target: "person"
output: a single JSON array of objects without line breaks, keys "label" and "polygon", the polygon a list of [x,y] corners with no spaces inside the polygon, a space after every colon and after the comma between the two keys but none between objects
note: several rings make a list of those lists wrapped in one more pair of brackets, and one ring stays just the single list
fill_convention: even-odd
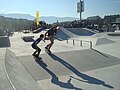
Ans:
[{"label": "person", "polygon": [[47,46],[46,44],[45,50],[46,48],[51,54],[50,48],[51,50],[51,48],[54,43],[54,36],[56,35],[57,31],[59,28],[59,27],[55,25],[56,26],[54,26],[45,33],[45,39],[47,35],[49,37],[47,38],[51,41],[50,42]]},{"label": "person", "polygon": [[38,58],[41,51],[41,49],[37,46],[38,44],[38,42],[39,44],[42,39],[44,42],[45,42],[43,38],[44,38],[44,35],[42,33],[39,38],[38,38],[31,44],[32,48],[36,50],[32,55],[36,57],[37,58]]}]

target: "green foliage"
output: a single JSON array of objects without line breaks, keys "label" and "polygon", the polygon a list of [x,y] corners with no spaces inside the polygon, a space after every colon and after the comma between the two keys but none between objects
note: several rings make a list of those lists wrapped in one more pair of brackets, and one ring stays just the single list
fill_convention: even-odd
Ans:
[{"label": "green foliage", "polygon": [[1,16],[0,17],[0,28],[2,28],[4,30],[9,29],[11,31],[22,31],[24,29],[29,29],[31,24],[32,24],[33,21],[32,21],[25,19],[18,19],[12,18],[8,18]]}]

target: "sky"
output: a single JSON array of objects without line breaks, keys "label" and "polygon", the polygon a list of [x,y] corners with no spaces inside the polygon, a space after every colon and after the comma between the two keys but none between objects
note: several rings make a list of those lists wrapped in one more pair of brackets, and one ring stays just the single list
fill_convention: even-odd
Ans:
[{"label": "sky", "polygon": [[[79,18],[79,13],[77,13],[77,2],[81,1],[79,0],[0,0],[0,13],[5,13],[3,14],[12,13],[20,13],[29,14],[33,16],[37,15],[36,14],[36,11],[39,11],[40,12],[40,16],[48,16],[65,17],[72,17]],[[83,0],[84,2],[84,12],[82,14],[82,18],[84,18],[84,19],[88,17],[93,16],[100,15],[98,16],[104,17],[105,15],[109,15],[120,14],[120,0]]]}]

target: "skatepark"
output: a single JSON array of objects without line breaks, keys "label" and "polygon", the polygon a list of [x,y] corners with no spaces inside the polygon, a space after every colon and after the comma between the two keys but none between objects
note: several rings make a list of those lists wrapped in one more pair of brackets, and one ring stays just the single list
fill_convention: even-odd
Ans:
[{"label": "skatepark", "polygon": [[[55,37],[55,42],[51,49],[52,53],[51,55],[50,55],[46,53],[44,47],[49,43],[49,39],[44,42],[40,41],[39,47],[42,49],[40,57],[42,57],[42,61],[33,58],[32,54],[34,51],[31,46],[32,41],[38,37],[39,37],[40,33],[44,33],[47,31],[43,31],[39,33],[29,33],[25,34],[21,32],[15,32],[13,36],[6,39],[1,39],[0,56],[0,78],[1,76],[0,83],[0,90],[120,90],[120,82],[119,78],[120,74],[120,32],[108,32],[98,33],[85,28],[70,28],[66,29],[61,27],[56,36]],[[31,38],[33,39],[28,39]]]}]

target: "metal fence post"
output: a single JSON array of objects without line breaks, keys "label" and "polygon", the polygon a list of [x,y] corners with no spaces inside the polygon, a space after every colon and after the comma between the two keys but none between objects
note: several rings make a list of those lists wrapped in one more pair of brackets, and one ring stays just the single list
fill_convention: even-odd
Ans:
[{"label": "metal fence post", "polygon": [[68,38],[67,40],[67,45],[68,43]]},{"label": "metal fence post", "polygon": [[92,49],[92,42],[90,40],[90,49]]},{"label": "metal fence post", "polygon": [[80,42],[80,46],[82,47],[82,39]]},{"label": "metal fence post", "polygon": [[75,42],[73,38],[73,45],[75,45]]}]

